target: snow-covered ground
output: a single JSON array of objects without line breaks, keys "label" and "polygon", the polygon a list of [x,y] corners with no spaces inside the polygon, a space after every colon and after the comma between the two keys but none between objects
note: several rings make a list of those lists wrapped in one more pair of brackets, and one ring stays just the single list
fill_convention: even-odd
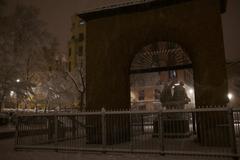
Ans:
[{"label": "snow-covered ground", "polygon": [[[5,140],[0,140],[0,160],[216,160],[220,159],[221,160],[221,158],[200,157],[178,156],[163,156],[156,154],[142,154],[114,153],[110,153],[102,154],[104,153],[86,152],[67,152],[69,153],[64,152],[44,151],[36,151],[31,150],[19,151],[15,151],[14,148],[14,139],[3,139]],[[223,160],[227,160],[229,159],[225,159]]]}]

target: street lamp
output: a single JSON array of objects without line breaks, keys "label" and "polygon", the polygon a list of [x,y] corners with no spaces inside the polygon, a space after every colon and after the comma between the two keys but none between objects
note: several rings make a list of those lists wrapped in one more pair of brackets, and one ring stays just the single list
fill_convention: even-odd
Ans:
[{"label": "street lamp", "polygon": [[18,79],[16,79],[17,84],[16,87],[16,92],[17,106],[17,112],[19,107],[18,93],[18,84],[20,81],[19,77]]}]

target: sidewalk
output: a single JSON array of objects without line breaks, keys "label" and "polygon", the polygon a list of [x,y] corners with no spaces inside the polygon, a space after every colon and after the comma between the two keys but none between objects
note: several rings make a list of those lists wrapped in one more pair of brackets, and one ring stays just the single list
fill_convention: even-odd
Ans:
[{"label": "sidewalk", "polygon": [[0,159],[3,160],[46,160],[44,159],[51,160],[103,160],[219,160],[227,160],[229,159],[217,158],[203,157],[199,157],[177,156],[163,156],[156,154],[142,154],[112,153],[102,154],[104,153],[86,152],[74,152],[68,153],[64,152],[44,151],[33,151],[29,150],[23,151],[15,151],[14,148],[14,139],[3,139],[5,140],[0,140]]},{"label": "sidewalk", "polygon": [[15,133],[15,126],[11,125],[6,125],[4,126],[0,126],[0,139],[6,138],[10,138],[14,137]]}]

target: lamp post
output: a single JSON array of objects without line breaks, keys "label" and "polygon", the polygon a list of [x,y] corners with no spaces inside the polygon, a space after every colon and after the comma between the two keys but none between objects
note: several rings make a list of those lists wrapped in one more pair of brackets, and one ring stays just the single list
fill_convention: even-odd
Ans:
[{"label": "lamp post", "polygon": [[16,97],[17,103],[16,101],[17,105],[16,103],[17,107],[16,105],[17,108],[17,112],[19,108],[19,103],[18,92],[18,88],[19,90],[18,85],[20,83],[20,79],[17,79],[16,82],[17,82],[16,87]]}]

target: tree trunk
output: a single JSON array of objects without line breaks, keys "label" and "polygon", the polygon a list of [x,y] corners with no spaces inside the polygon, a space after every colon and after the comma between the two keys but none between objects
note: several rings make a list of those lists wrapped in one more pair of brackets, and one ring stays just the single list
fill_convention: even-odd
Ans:
[{"label": "tree trunk", "polygon": [[83,107],[84,103],[84,93],[80,93],[79,98],[79,111],[83,111],[84,109],[84,105]]},{"label": "tree trunk", "polygon": [[0,104],[0,111],[1,113],[4,106],[5,95],[3,95],[5,94],[1,95]]}]

